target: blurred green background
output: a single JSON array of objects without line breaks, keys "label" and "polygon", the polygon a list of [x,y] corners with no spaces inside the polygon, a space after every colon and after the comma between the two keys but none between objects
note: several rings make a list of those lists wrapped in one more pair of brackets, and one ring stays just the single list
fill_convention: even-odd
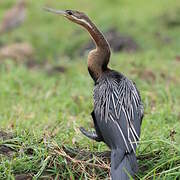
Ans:
[{"label": "blurred green background", "polygon": [[[64,144],[69,146],[76,147],[90,151],[103,151],[108,149],[103,143],[95,143],[82,136],[78,129],[81,125],[93,129],[90,114],[93,108],[93,82],[88,73],[86,63],[87,53],[80,57],[79,52],[89,41],[90,37],[85,30],[61,17],[45,12],[42,8],[46,6],[58,9],[73,9],[85,12],[103,33],[114,27],[118,33],[132,38],[138,47],[134,52],[122,51],[112,53],[110,67],[121,72],[131,79],[135,81],[142,97],[145,108],[145,114],[142,126],[141,142],[137,150],[137,155],[159,152],[158,157],[138,160],[140,171],[136,179],[175,179],[180,177],[180,5],[179,0],[154,0],[148,1],[140,0],[136,1],[128,0],[103,0],[95,1],[85,0],[72,1],[28,0],[26,6],[26,17],[23,24],[13,30],[0,34],[0,129],[7,137],[0,135],[0,179],[17,179],[18,175],[27,174],[37,179],[77,179],[78,175],[80,179],[102,179],[109,176],[107,172],[97,173],[90,177],[88,173],[82,172],[81,176],[68,165],[63,169],[58,168],[59,163],[64,166],[65,160],[52,157],[48,145],[55,141],[60,146]],[[30,55],[16,58],[3,55],[4,47],[12,49],[13,43],[27,43]],[[0,0],[0,25],[6,12],[18,2],[14,0]],[[11,155],[2,152],[2,147],[7,147]],[[33,150],[31,156],[25,152],[28,148]],[[7,138],[9,133],[13,134],[12,138]]]}]

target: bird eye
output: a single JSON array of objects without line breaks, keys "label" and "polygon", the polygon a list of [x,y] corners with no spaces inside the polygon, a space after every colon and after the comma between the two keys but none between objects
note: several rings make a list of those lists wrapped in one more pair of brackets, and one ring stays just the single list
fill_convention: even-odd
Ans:
[{"label": "bird eye", "polygon": [[72,15],[73,14],[71,10],[66,10],[66,12],[68,15]]}]

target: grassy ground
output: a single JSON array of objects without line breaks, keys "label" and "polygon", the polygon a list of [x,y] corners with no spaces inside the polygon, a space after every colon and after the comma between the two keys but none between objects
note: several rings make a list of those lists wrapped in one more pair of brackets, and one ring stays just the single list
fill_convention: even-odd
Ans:
[{"label": "grassy ground", "polygon": [[[95,143],[82,136],[78,130],[79,126],[92,127],[92,122],[90,114],[93,108],[92,104],[93,82],[88,74],[85,57],[81,58],[74,55],[79,46],[88,40],[88,35],[77,26],[58,17],[42,11],[41,7],[47,5],[61,9],[77,9],[87,12],[103,31],[112,26],[116,26],[120,32],[129,34],[134,38],[141,48],[135,53],[118,53],[112,55],[110,66],[114,69],[120,71],[136,82],[137,86],[141,93],[145,108],[145,115],[142,126],[141,142],[137,151],[139,158],[140,171],[137,179],[175,179],[180,177],[180,74],[180,64],[179,60],[180,50],[180,26],[169,26],[173,20],[178,20],[180,7],[178,0],[170,0],[132,1],[128,0],[116,1],[100,0],[96,2],[81,0],[77,2],[72,1],[57,2],[32,0],[28,2],[28,17],[23,26],[8,34],[0,37],[0,44],[7,44],[17,40],[30,42],[35,48],[36,53],[35,58],[38,62],[48,62],[49,64],[65,66],[67,70],[65,73],[48,75],[43,68],[29,69],[22,63],[17,65],[10,58],[0,64],[0,128],[9,133],[0,136],[0,179],[14,179],[18,175],[29,174],[36,179],[76,179],[79,175],[79,179],[102,179],[108,176],[107,169],[92,167],[83,172],[82,163],[75,162],[62,153],[62,145],[74,147],[90,152],[108,150],[104,143]],[[0,2],[0,19],[7,8],[11,7],[15,1],[10,0]],[[91,163],[97,164],[97,158],[93,157]]]}]

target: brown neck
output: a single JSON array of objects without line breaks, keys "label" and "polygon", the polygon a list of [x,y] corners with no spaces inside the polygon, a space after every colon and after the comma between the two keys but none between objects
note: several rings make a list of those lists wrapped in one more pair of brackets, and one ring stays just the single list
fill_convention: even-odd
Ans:
[{"label": "brown neck", "polygon": [[110,57],[110,48],[109,44],[103,35],[91,21],[90,23],[91,27],[87,26],[88,25],[84,26],[88,31],[90,34],[96,46],[96,49],[93,50],[89,53],[88,58],[88,69],[90,74],[94,81],[95,81],[101,76],[103,72],[107,71],[108,69],[107,65],[108,65]]},{"label": "brown neck", "polygon": [[86,28],[90,34],[96,46],[96,47],[101,48],[108,50],[110,50],[109,45],[109,44],[103,35],[98,29],[95,25],[95,24],[92,23],[92,22],[88,24],[92,25],[90,26],[92,27],[87,26]]}]

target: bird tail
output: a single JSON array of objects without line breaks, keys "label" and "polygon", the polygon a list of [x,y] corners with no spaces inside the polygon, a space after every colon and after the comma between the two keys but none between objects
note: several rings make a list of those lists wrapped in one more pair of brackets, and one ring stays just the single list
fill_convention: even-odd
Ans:
[{"label": "bird tail", "polygon": [[129,180],[133,179],[138,170],[138,168],[136,156],[133,151],[130,154],[126,153],[120,149],[114,149],[116,150],[112,150],[111,155],[111,176],[112,180]]}]

